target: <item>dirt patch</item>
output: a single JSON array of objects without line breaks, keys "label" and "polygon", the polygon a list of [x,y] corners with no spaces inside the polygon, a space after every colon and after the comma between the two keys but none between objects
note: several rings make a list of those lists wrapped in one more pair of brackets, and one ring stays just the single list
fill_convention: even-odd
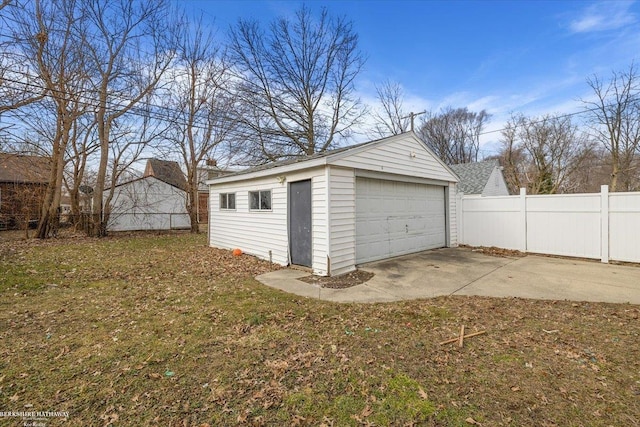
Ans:
[{"label": "dirt patch", "polygon": [[342,289],[347,288],[365,283],[373,277],[374,273],[361,270],[357,270],[352,272],[337,276],[333,276],[327,277],[311,275],[298,279],[311,284],[318,285],[324,288]]},{"label": "dirt patch", "polygon": [[[517,250],[512,250],[495,247],[477,247],[465,245],[459,245],[460,248],[465,248],[480,253],[491,256],[506,258],[519,258],[528,256],[528,254]],[[602,262],[598,259],[585,258],[559,255],[535,253],[532,255],[550,258],[564,259],[599,263]],[[609,263],[615,265],[621,265],[635,267],[640,267],[640,263],[629,262],[610,260]]]}]

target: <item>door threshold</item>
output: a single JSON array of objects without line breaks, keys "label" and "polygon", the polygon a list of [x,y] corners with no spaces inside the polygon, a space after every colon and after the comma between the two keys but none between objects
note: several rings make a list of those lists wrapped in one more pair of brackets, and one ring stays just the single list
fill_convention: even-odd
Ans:
[{"label": "door threshold", "polygon": [[291,269],[312,273],[313,271],[313,269],[311,267],[299,265],[291,264],[290,263],[288,267]]}]

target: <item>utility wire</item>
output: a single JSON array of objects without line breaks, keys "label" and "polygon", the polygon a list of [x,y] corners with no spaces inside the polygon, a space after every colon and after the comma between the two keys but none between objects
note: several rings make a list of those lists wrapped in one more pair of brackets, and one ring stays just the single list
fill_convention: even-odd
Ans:
[{"label": "utility wire", "polygon": [[[163,106],[147,101],[141,100],[137,103],[151,108],[156,110],[142,110],[142,108],[134,106],[130,110],[131,114],[146,118],[149,117],[165,121],[170,121],[187,126],[188,125],[201,130],[208,130],[210,126],[195,122],[191,125],[185,121],[181,121],[179,110],[167,106]],[[48,88],[42,85],[33,83],[20,81],[5,77],[2,80],[12,83],[22,85],[28,88],[37,89],[48,92],[53,92],[58,97],[66,101],[80,104],[86,107],[101,108],[100,101],[94,98],[83,96],[83,100],[72,99],[67,92],[54,88]],[[127,104],[119,103],[112,99],[107,102],[107,108],[113,112],[117,112],[127,107]],[[80,93],[91,93],[96,94],[96,91],[90,90],[81,90]],[[38,95],[39,93],[35,91],[29,91],[28,95]],[[229,116],[222,117],[231,120]]]},{"label": "utility wire", "polygon": [[[143,100],[140,100],[137,104],[151,108],[145,109],[134,106],[129,110],[130,114],[146,118],[153,118],[158,120],[167,121],[201,130],[210,130],[209,124],[203,124],[201,117],[196,117],[192,124],[180,117],[182,114],[179,109]],[[54,93],[59,97],[70,102],[76,102],[87,107],[101,108],[100,101],[90,96],[82,95],[83,100],[72,99],[70,93],[54,88],[48,88],[40,84],[12,79],[4,76],[3,81],[42,91]],[[596,106],[573,112],[551,116],[555,118],[568,118],[612,107],[616,103],[610,103],[603,106]],[[118,101],[111,99],[107,102],[107,108],[115,112],[127,107],[126,100]],[[480,132],[476,135],[480,136],[503,132],[509,128],[503,126],[502,128]],[[225,130],[227,134],[246,138],[246,133],[242,132]],[[17,74],[29,79],[37,80],[39,77],[17,71],[12,74]],[[91,94],[96,95],[97,91],[89,89],[79,90],[80,94]],[[545,117],[527,123],[530,124],[538,124],[546,121]],[[236,119],[223,114],[219,119],[231,121]],[[413,113],[405,118],[414,117],[425,112]],[[640,97],[635,97],[631,103],[636,103],[640,102]],[[38,95],[37,91],[30,91],[28,95]],[[521,127],[516,122],[514,128]],[[213,128],[220,127],[214,124]]]}]

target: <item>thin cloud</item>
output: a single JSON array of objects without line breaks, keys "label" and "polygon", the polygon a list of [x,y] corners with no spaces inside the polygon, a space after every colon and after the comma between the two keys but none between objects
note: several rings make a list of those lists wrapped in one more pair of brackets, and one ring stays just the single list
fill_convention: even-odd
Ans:
[{"label": "thin cloud", "polygon": [[631,13],[630,9],[633,3],[632,1],[617,2],[609,1],[596,3],[583,10],[580,16],[569,23],[569,30],[573,33],[587,33],[596,32],[619,29],[638,21],[635,14]]}]

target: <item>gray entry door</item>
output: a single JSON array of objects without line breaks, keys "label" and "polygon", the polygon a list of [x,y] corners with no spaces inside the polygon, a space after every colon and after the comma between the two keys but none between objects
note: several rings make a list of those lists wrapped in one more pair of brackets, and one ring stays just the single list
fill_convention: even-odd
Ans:
[{"label": "gray entry door", "polygon": [[292,264],[312,267],[312,223],[311,200],[311,180],[305,180],[303,181],[293,182],[289,184],[289,243],[291,259]]}]

